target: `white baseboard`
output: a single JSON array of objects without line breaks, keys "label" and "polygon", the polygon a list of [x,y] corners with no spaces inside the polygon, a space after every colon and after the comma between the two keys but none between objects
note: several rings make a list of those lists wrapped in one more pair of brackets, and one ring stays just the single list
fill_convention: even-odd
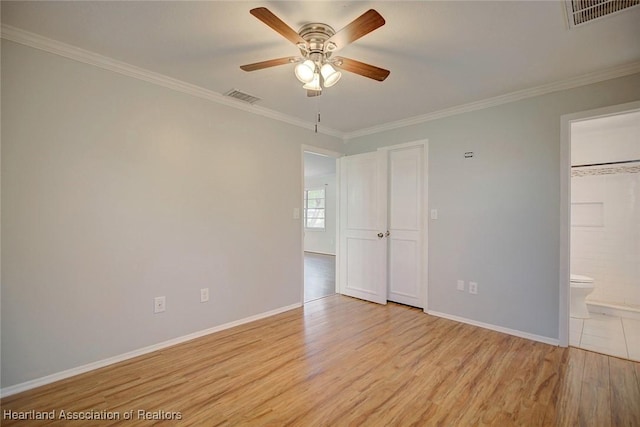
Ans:
[{"label": "white baseboard", "polygon": [[635,307],[612,303],[603,302],[597,301],[587,301],[588,311],[592,313],[596,313],[605,314],[611,316],[640,320],[640,309]]},{"label": "white baseboard", "polygon": [[302,303],[297,303],[252,316],[175,338],[122,354],[46,376],[15,385],[0,389],[0,397],[5,397],[58,381],[64,379],[100,368],[120,362],[149,353],[220,331],[268,317],[297,308],[302,307]]},{"label": "white baseboard", "polygon": [[430,310],[426,310],[427,314],[448,319],[467,324],[515,336],[556,346],[559,346],[559,339],[551,338],[528,333],[521,331],[485,323],[461,317],[445,313]]}]

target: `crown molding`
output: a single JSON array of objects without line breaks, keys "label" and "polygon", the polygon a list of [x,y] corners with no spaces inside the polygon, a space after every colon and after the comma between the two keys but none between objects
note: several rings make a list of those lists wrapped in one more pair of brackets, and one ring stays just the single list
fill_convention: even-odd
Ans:
[{"label": "crown molding", "polygon": [[[173,78],[64,43],[8,25],[1,25],[1,38],[11,41],[124,75],[217,103],[310,130],[314,130],[316,124],[299,119],[261,106],[251,105],[226,97],[219,93]],[[346,133],[319,125],[317,132],[343,140],[346,143],[353,139],[460,114],[492,107],[524,99],[595,83],[640,72],[640,61],[631,63],[551,83],[433,112]]]},{"label": "crown molding", "polygon": [[344,134],[345,143],[355,138],[374,134],[408,126],[415,125],[438,119],[496,106],[524,99],[587,85],[633,74],[640,73],[640,61],[578,76],[560,81],[522,90],[517,91],[502,95],[437,111],[359,130]]},{"label": "crown molding", "polygon": [[[1,37],[4,39],[94,66],[160,86],[196,97],[279,121],[309,130],[315,130],[315,123],[308,122],[264,107],[248,104],[226,97],[219,93],[158,73],[120,61],[21,29],[3,24],[1,28]],[[344,140],[344,132],[318,125],[318,132]]]}]

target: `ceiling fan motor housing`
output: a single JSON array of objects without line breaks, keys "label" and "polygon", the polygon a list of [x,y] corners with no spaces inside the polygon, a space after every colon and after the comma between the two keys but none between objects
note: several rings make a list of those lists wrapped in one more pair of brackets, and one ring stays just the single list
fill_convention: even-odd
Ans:
[{"label": "ceiling fan motor housing", "polygon": [[307,42],[306,46],[301,44],[298,46],[304,56],[308,56],[315,61],[320,60],[324,56],[328,57],[333,49],[335,49],[335,45],[332,43],[325,45],[327,40],[335,34],[335,30],[329,25],[321,23],[309,23],[300,28],[299,35]]}]

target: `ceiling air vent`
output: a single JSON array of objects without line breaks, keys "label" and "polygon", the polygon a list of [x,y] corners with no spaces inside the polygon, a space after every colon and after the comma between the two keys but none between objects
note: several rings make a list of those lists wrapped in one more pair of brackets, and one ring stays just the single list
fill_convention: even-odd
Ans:
[{"label": "ceiling air vent", "polygon": [[254,104],[256,102],[262,100],[259,98],[243,92],[236,89],[232,89],[227,92],[223,95],[233,98],[237,99],[250,104]]},{"label": "ceiling air vent", "polygon": [[586,23],[624,10],[636,6],[640,5],[640,0],[565,0],[569,22],[570,27],[578,26]]}]

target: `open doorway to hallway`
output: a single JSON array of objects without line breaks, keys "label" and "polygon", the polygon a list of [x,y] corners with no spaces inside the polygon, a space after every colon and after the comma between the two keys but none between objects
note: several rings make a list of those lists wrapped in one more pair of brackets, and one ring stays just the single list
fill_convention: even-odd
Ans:
[{"label": "open doorway to hallway", "polygon": [[304,151],[304,185],[303,208],[304,243],[304,302],[334,294],[336,290],[336,265],[337,199],[336,158],[316,153]]},{"label": "open doorway to hallway", "polygon": [[304,261],[304,303],[335,294],[335,274],[335,255],[328,255],[309,252],[305,252]]}]

